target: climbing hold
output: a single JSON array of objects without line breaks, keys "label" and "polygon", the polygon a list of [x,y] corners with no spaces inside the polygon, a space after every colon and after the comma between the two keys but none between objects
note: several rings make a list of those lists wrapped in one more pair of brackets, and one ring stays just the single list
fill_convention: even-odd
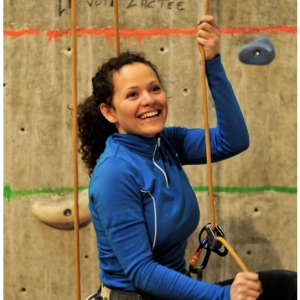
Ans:
[{"label": "climbing hold", "polygon": [[[74,228],[74,217],[73,212],[74,202],[73,198],[67,200],[59,202],[54,203],[50,203],[38,202],[33,205],[31,210],[33,215],[42,222],[52,227],[59,229],[70,229]],[[91,215],[88,206],[88,188],[78,194],[78,203],[79,225],[83,226],[87,224],[91,221]]]},{"label": "climbing hold", "polygon": [[240,61],[246,64],[259,65],[264,65],[268,64],[274,59],[275,55],[275,50],[273,45],[269,39],[265,37],[262,37],[258,39],[241,47],[239,51],[238,52],[238,57]]}]

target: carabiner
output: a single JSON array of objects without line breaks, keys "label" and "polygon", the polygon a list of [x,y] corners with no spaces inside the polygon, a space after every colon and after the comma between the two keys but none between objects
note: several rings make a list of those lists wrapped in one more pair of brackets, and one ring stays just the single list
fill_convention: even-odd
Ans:
[{"label": "carabiner", "polygon": [[102,297],[98,294],[100,293],[95,293],[91,295],[86,298],[85,300],[92,300],[93,299],[98,300],[102,300]]},{"label": "carabiner", "polygon": [[212,230],[211,225],[211,223],[209,223],[204,226],[199,235],[199,243],[201,240],[201,236],[204,231],[206,231],[208,240],[208,245],[211,250],[220,256],[225,256],[228,254],[228,250],[224,247],[224,251],[220,251],[220,250],[222,247],[223,246],[221,242],[217,240],[217,237],[221,237],[225,239],[226,238],[224,233],[220,226],[217,223],[214,230]]},{"label": "carabiner", "polygon": [[103,300],[102,296],[100,295],[102,287],[102,285],[101,285],[96,293],[93,294],[87,297],[85,300],[93,300],[91,299],[99,300]]}]

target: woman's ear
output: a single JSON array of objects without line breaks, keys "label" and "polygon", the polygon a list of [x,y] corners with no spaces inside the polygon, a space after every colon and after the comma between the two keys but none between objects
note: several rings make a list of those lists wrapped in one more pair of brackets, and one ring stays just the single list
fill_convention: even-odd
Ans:
[{"label": "woman's ear", "polygon": [[103,116],[111,123],[116,123],[117,121],[114,116],[113,111],[114,109],[112,107],[108,107],[106,104],[102,103],[100,105],[100,110]]}]

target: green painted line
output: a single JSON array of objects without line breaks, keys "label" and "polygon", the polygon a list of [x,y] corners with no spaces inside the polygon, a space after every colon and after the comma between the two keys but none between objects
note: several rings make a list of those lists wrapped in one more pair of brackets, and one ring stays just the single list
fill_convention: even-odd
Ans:
[{"label": "green painted line", "polygon": [[[251,187],[220,187],[216,186],[212,188],[214,192],[220,192],[239,193],[251,193],[258,192],[271,191],[289,193],[297,193],[297,188],[295,187],[283,187],[271,186]],[[208,191],[208,187],[207,186],[204,186],[200,187],[195,187],[193,188],[195,192],[201,192]]]},{"label": "green painted line", "polygon": [[[40,194],[44,194],[63,193],[70,193],[74,191],[74,188],[51,188],[37,189],[21,191],[12,191],[10,187],[11,186],[6,185],[3,189],[3,195],[5,199],[9,202],[11,198],[34,195]],[[79,192],[87,188],[88,187],[82,187],[78,188],[78,190]]]},{"label": "green painted line", "polygon": [[[216,186],[212,188],[214,192],[240,193],[250,193],[270,191],[288,193],[297,193],[297,187],[284,187],[272,186],[250,187],[220,187]],[[41,194],[64,193],[70,193],[75,190],[72,188],[51,188],[37,189],[21,191],[13,191],[9,185],[5,185],[3,189],[3,195],[5,200],[9,202],[11,198]],[[208,186],[199,186],[193,188],[195,192],[208,192]],[[86,187],[79,187],[78,190],[79,192],[88,188]]]}]

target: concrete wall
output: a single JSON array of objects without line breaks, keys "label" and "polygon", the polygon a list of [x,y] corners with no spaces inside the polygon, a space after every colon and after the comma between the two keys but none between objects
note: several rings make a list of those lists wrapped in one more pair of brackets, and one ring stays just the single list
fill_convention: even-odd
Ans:
[{"label": "concrete wall", "polygon": [[[72,49],[70,32],[71,16],[69,0],[21,1],[4,0],[4,105],[4,298],[11,299],[75,299],[74,231],[57,229],[41,222],[31,214],[32,205],[41,202],[52,204],[73,198],[69,189],[73,184],[72,147],[72,117],[68,106],[72,106],[71,67]],[[220,52],[226,71],[238,98],[249,129],[251,145],[247,151],[231,159],[213,165],[213,181],[215,189],[216,220],[226,232],[227,239],[251,271],[279,268],[296,270],[296,218],[297,194],[296,114],[297,102],[296,77],[297,73],[296,0],[278,1],[239,0],[233,1],[221,1],[211,0],[211,14],[215,16],[222,33]],[[192,127],[203,126],[199,58],[195,43],[195,30],[197,18],[204,13],[204,1],[186,0],[161,1],[121,0],[119,4],[119,20],[121,31],[121,50],[141,50],[158,66],[162,73],[170,96],[168,126],[174,125]],[[91,78],[103,60],[115,54],[113,39],[113,9],[110,0],[77,1],[78,39],[78,102],[91,94]],[[82,299],[96,290],[98,282],[98,264],[94,230],[91,223],[80,229],[80,250]],[[267,66],[257,66],[242,64],[237,57],[237,51],[244,45],[263,36],[269,37],[275,48],[276,58]],[[199,230],[210,220],[208,194],[200,188],[207,185],[207,166],[185,167],[192,184],[196,188],[201,211]],[[239,268],[231,257],[212,257],[203,279],[212,282],[233,277]],[[79,186],[87,187],[89,179],[79,159]],[[198,230],[189,240],[187,261],[197,247]],[[214,108],[209,94],[209,117],[211,127],[216,124]]]}]

